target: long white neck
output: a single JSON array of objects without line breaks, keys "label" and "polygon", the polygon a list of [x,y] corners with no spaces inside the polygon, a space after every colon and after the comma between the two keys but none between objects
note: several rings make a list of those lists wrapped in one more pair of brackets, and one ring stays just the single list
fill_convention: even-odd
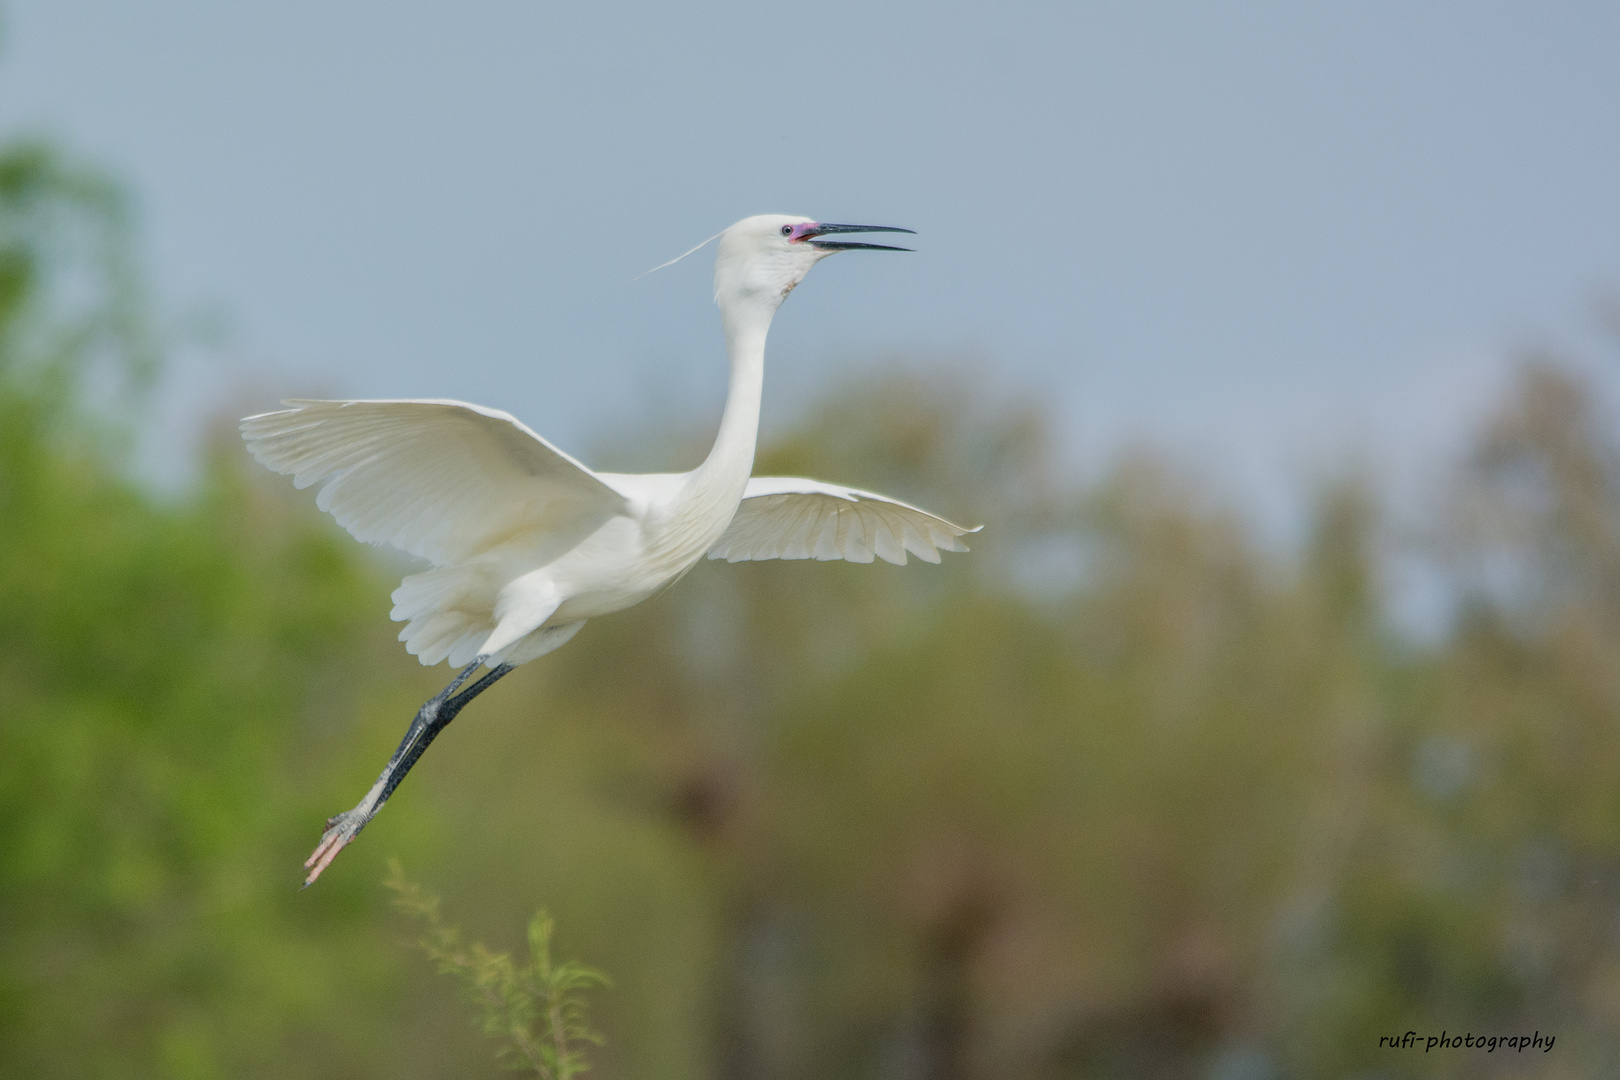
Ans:
[{"label": "long white neck", "polygon": [[776,305],[744,302],[728,304],[721,309],[730,366],[729,387],[717,437],[707,458],[690,476],[687,489],[691,497],[716,505],[731,504],[731,510],[741,498],[752,470],[757,441],[763,383],[765,342]]}]

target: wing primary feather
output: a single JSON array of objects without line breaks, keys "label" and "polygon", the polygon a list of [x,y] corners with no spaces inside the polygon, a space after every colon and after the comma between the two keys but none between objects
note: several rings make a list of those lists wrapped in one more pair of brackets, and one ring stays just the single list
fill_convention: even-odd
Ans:
[{"label": "wing primary feather", "polygon": [[876,557],[898,565],[906,565],[908,553],[930,563],[940,563],[942,551],[967,551],[967,546],[959,537],[979,530],[964,528],[914,506],[870,492],[794,477],[757,477],[750,480],[744,498],[728,528],[711,549],[709,557],[734,562],[768,559],[843,559],[856,562],[872,562]]},{"label": "wing primary feather", "polygon": [[292,401],[287,409],[248,417],[240,426],[253,456],[274,471],[291,474],[296,488],[320,485],[315,503],[362,541],[390,544],[441,567],[466,561],[492,544],[531,532],[537,538],[559,529],[573,531],[589,520],[603,521],[626,508],[625,497],[575,460],[554,447],[510,415],[461,402],[438,400],[360,401]]}]

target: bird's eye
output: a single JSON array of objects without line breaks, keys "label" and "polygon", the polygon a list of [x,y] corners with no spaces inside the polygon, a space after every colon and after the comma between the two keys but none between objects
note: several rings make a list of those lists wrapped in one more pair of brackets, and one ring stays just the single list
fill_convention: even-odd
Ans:
[{"label": "bird's eye", "polygon": [[792,235],[793,229],[792,225],[785,225],[781,227],[781,233],[784,237],[788,237]]}]

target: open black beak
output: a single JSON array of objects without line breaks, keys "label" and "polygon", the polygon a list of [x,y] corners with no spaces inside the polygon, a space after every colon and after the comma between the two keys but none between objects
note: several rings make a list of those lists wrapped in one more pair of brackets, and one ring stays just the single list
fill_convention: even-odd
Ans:
[{"label": "open black beak", "polygon": [[915,235],[913,230],[895,227],[842,224],[817,223],[802,231],[800,239],[810,240],[815,249],[828,251],[857,250],[909,251],[914,249],[872,243],[822,240],[817,238],[827,235],[836,234],[885,232],[905,233]]}]

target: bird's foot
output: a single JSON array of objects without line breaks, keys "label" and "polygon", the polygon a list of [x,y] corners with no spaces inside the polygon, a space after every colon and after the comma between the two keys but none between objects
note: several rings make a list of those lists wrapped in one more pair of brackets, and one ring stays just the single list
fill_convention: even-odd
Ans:
[{"label": "bird's foot", "polygon": [[372,815],[358,808],[341,813],[329,819],[320,843],[304,864],[309,871],[303,887],[308,888],[333,861],[341,850],[353,841]]}]

